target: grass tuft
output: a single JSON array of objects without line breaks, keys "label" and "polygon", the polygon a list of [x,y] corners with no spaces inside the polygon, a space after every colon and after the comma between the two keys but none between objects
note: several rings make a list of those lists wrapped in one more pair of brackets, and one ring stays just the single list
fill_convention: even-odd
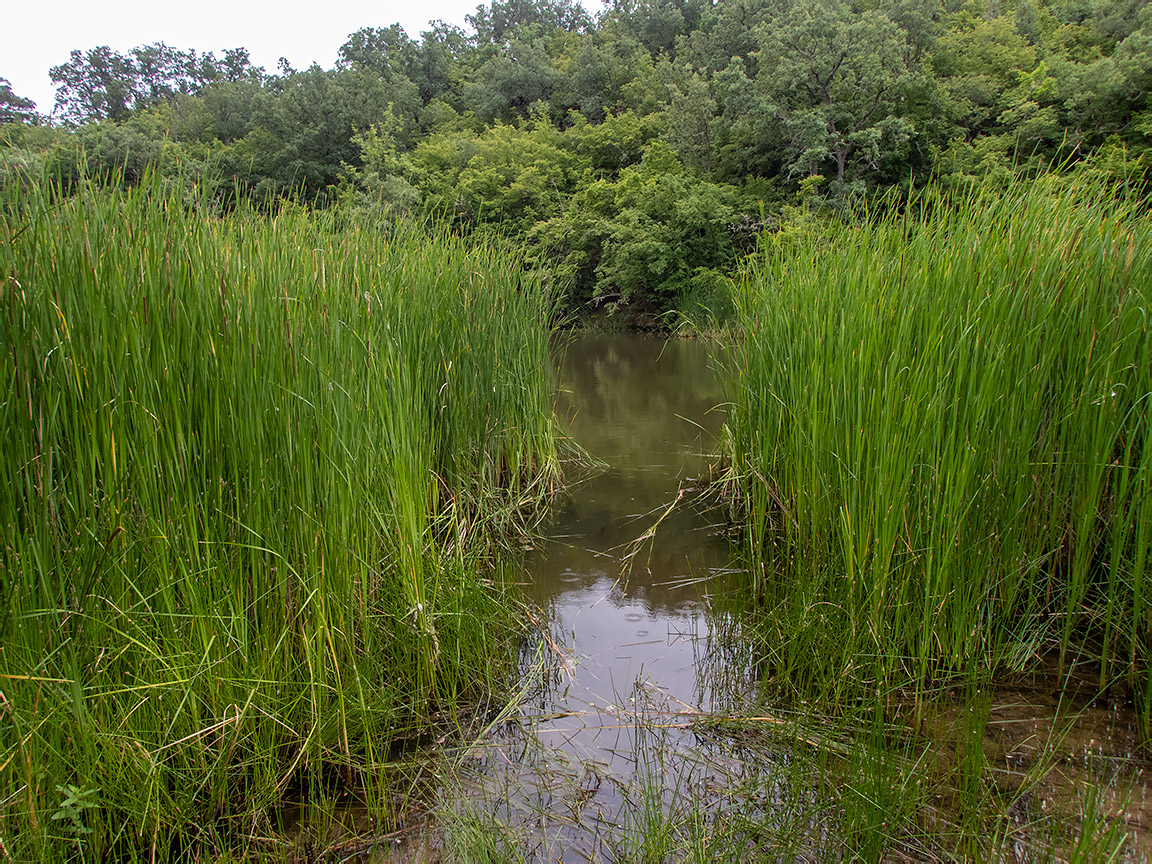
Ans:
[{"label": "grass tuft", "polygon": [[740,336],[726,355],[731,397],[727,435],[734,487],[738,489],[771,644],[771,677],[782,689],[844,705],[896,686],[927,696],[954,677],[1027,669],[1042,654],[1055,650],[1063,671],[1092,667],[1102,687],[1122,682],[1136,691],[1148,732],[1150,622],[1148,553],[1152,543],[1152,441],[1148,422],[1152,390],[1152,229],[1140,195],[1088,178],[1050,176],[1005,192],[988,188],[949,193],[929,190],[851,225],[797,225],[766,237],[762,251],[738,287]]},{"label": "grass tuft", "polygon": [[0,519],[0,831],[6,853],[18,860],[82,857],[170,859],[280,848],[268,815],[284,802],[353,788],[380,812],[390,807],[389,750],[418,728],[505,682],[514,623],[498,589],[482,580],[483,559],[555,479],[558,466],[547,377],[549,300],[535,279],[494,249],[467,245],[454,236],[286,206],[269,217],[244,204],[221,216],[192,185],[153,178],[127,191],[81,184],[67,191],[49,179],[6,189],[0,210],[0,419],[4,432]]}]

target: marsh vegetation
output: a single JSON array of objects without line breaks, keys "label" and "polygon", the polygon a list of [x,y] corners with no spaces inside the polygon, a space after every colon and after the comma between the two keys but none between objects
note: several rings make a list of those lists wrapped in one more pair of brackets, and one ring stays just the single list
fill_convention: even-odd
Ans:
[{"label": "marsh vegetation", "polygon": [[[853,851],[874,860],[954,821],[960,828],[951,850],[967,857],[1108,856],[1119,839],[1094,847],[1099,811],[1119,819],[1104,831],[1124,831],[1125,804],[1102,808],[1072,832],[1085,846],[1044,853],[1019,838],[1018,829],[1052,804],[1037,788],[1061,756],[1060,731],[1095,706],[1122,706],[1117,735],[1100,729],[1097,769],[1141,800],[1150,706],[1148,555],[1152,541],[1152,454],[1148,404],[1152,386],[1152,236],[1142,184],[1134,190],[1084,176],[1050,177],[1010,190],[927,191],[853,220],[816,224],[803,220],[769,237],[737,289],[739,336],[724,347],[722,364],[731,394],[725,442],[733,504],[748,529],[744,536],[757,608],[748,623],[762,652],[762,704],[815,709],[868,727],[863,808],[869,843]],[[1053,720],[1046,728],[1026,725],[1042,715]],[[927,790],[942,769],[945,787]]]},{"label": "marsh vegetation", "polygon": [[22,173],[0,202],[0,319],[5,473],[0,488],[0,856],[14,860],[317,860],[396,853],[473,860],[1147,859],[1146,780],[1151,709],[1149,550],[1152,545],[1152,448],[1150,444],[1152,235],[1139,165],[1052,172],[1023,185],[949,183],[830,212],[809,198],[759,234],[714,341],[666,344],[645,336],[556,339],[556,295],[501,244],[352,207],[314,208],[208,194],[193,178],[151,173],[135,184]]},{"label": "marsh vegetation", "polygon": [[738,302],[743,338],[734,342],[724,364],[733,393],[728,426],[733,479],[748,521],[756,590],[788,636],[772,656],[773,676],[785,693],[846,701],[894,687],[925,697],[956,674],[1024,670],[1054,650],[1059,672],[1092,669],[1102,690],[1112,685],[1133,693],[1148,724],[1149,625],[1148,554],[1152,537],[1152,453],[1148,408],[1152,347],[1148,310],[1152,292],[1152,233],[1142,199],[1112,185],[1050,177],[1019,190],[940,194],[930,190],[859,224],[780,232],[772,237],[742,283]]},{"label": "marsh vegetation", "polygon": [[558,475],[547,371],[547,296],[512,260],[449,236],[288,206],[268,217],[245,208],[215,216],[193,187],[164,185],[155,177],[127,192],[83,186],[68,193],[48,180],[10,195],[0,222],[0,270],[3,274],[4,480],[0,487],[2,614],[0,618],[0,839],[4,856],[20,860],[187,859],[278,851],[270,816],[285,800],[354,792],[386,823],[407,808],[389,767],[398,744],[505,684],[518,605],[485,564],[495,549],[517,537]]}]

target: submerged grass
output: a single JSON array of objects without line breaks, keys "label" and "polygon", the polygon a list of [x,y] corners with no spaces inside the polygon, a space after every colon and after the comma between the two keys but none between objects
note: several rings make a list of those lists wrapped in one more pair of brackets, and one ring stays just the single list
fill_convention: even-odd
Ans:
[{"label": "submerged grass", "polygon": [[1050,784],[1058,752],[1043,747],[1043,757],[1009,770],[993,761],[985,735],[990,694],[978,690],[935,738],[890,721],[882,702],[832,714],[805,707],[758,716],[637,711],[622,719],[634,735],[634,770],[600,775],[590,762],[582,766],[523,727],[524,739],[478,762],[458,764],[459,775],[447,780],[437,822],[445,834],[444,852],[448,861],[552,861],[566,858],[636,862],[727,861],[905,861],[1008,860],[1029,862],[1139,860],[1143,847],[1130,842],[1114,808],[1126,806],[1104,772],[1086,771],[1072,784]]},{"label": "submerged grass", "polygon": [[1045,652],[1056,651],[1062,671],[1090,664],[1102,688],[1115,684],[1135,691],[1148,732],[1152,636],[1148,560],[1152,537],[1152,440],[1149,436],[1149,398],[1152,391],[1152,229],[1140,194],[1091,180],[1052,176],[1007,191],[927,192],[858,225],[798,228],[773,235],[739,287],[740,335],[726,357],[732,399],[728,429],[732,474],[747,520],[774,687],[844,705],[911,688],[919,702],[951,679],[1026,668]]},{"label": "submerged grass", "polygon": [[555,479],[557,463],[547,376],[549,301],[537,283],[499,253],[448,236],[287,207],[270,217],[244,207],[217,217],[193,187],[165,187],[155,178],[129,191],[81,187],[67,197],[48,180],[10,189],[0,211],[0,418],[4,431],[0,526],[0,858],[163,860],[282,849],[268,821],[281,802],[352,787],[379,814],[403,810],[388,764],[393,743],[435,716],[445,717],[510,673],[509,612],[477,561]]}]

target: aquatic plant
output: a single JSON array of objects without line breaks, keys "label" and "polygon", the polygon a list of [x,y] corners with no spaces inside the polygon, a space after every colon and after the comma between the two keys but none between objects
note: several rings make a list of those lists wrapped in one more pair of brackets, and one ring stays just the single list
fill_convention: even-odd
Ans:
[{"label": "aquatic plant", "polygon": [[1152,232],[1141,191],[1084,176],[1050,176],[1005,191],[979,187],[960,192],[923,191],[904,201],[889,200],[855,224],[799,224],[765,236],[762,249],[738,287],[739,336],[728,351],[730,479],[746,519],[774,685],[844,704],[897,687],[928,693],[951,676],[1024,669],[1045,652],[1056,651],[1062,669],[1091,664],[1102,685],[1132,687],[1149,718],[1149,549],[1152,544],[1152,442],[1148,433],[1152,382]]},{"label": "aquatic plant", "polygon": [[[41,860],[71,854],[82,823],[87,857],[172,858],[236,847],[278,848],[268,814],[284,800],[342,787],[371,798],[379,813],[404,806],[390,801],[389,748],[411,730],[502,683],[515,623],[481,561],[537,502],[557,472],[547,368],[549,299],[534,279],[496,250],[396,224],[286,206],[268,217],[240,202],[234,212],[220,216],[191,183],[153,178],[129,191],[81,184],[69,195],[49,179],[9,188],[0,217],[0,422],[4,429],[0,522],[0,836],[6,855]],[[59,804],[60,789],[99,790],[80,805]]]}]

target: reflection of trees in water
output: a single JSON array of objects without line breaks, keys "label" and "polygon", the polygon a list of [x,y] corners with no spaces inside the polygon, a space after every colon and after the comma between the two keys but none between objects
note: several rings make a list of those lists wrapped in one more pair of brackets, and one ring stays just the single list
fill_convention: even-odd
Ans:
[{"label": "reflection of trees in water", "polygon": [[[684,479],[705,473],[709,462],[702,452],[710,449],[723,419],[716,407],[723,396],[709,364],[709,349],[701,342],[626,335],[581,337],[568,344],[559,359],[557,413],[577,443],[612,467],[574,486],[558,509],[552,532],[554,537],[532,567],[535,574],[532,592],[542,604],[553,594],[590,588],[606,573],[610,583],[621,574],[621,560],[631,544],[654,524],[676,496]],[[645,542],[634,557],[629,580],[620,583],[608,599],[615,604],[641,603],[651,610],[677,614],[700,599],[699,580],[728,562],[727,544],[711,535],[708,518],[700,516],[693,501],[686,499],[662,521],[654,541]]]},{"label": "reflection of trees in water", "polygon": [[561,359],[559,374],[562,391],[556,403],[561,422],[570,422],[572,436],[591,453],[621,467],[650,465],[661,456],[676,455],[701,446],[698,423],[714,435],[723,419],[715,409],[723,396],[709,365],[708,348],[701,342],[686,340],[662,340],[631,335],[581,338],[568,345]]},{"label": "reflection of trees in water", "polygon": [[[703,618],[707,594],[728,588],[731,551],[725,539],[717,535],[695,479],[707,471],[706,451],[723,419],[715,407],[722,398],[705,346],[699,342],[658,340],[631,335],[580,338],[567,347],[558,370],[561,392],[556,406],[561,420],[568,420],[574,440],[610,467],[571,486],[558,504],[551,536],[530,558],[527,590],[546,616],[556,645],[571,644],[573,625],[586,637],[624,646],[647,626],[636,619],[641,615],[653,623],[652,638],[683,632],[686,642],[672,652],[708,650],[695,636],[709,632]],[[539,678],[533,701],[543,706],[559,682],[555,669]],[[524,646],[523,664],[530,663],[546,637],[537,636]],[[655,537],[636,544],[658,522]],[[709,666],[706,658],[698,658],[693,668]],[[597,661],[612,665],[613,657],[599,657]],[[633,555],[625,574],[624,558]]]},{"label": "reflection of trees in water", "polygon": [[607,599],[617,605],[642,603],[651,610],[673,615],[700,600],[703,582],[716,570],[725,568],[731,555],[727,541],[715,534],[706,517],[695,510],[691,502],[682,502],[661,524],[654,540],[643,543],[635,554],[627,579],[623,574],[623,556],[634,548],[631,544],[661,515],[659,511],[636,518],[615,516],[607,507],[594,506],[585,510],[567,509],[559,520],[552,539],[537,554],[529,566],[534,575],[529,591],[543,606],[557,593],[587,590],[602,580],[619,583]]},{"label": "reflection of trees in water", "polygon": [[746,593],[737,586],[746,585],[746,579],[734,571],[727,582],[712,595],[707,617],[709,637],[696,656],[697,691],[705,696],[712,710],[721,714],[737,714],[747,710],[757,697],[759,684],[766,669],[762,643],[749,638],[747,630],[751,623]]},{"label": "reflection of trees in water", "polygon": [[[521,643],[522,695],[517,714],[496,731],[492,742],[500,748],[485,763],[510,821],[549,814],[556,847],[607,860],[617,856],[598,845],[620,827],[600,820],[626,815],[632,794],[643,785],[666,797],[691,789],[693,805],[714,816],[738,806],[760,820],[765,781],[757,775],[764,760],[745,757],[731,737],[694,723],[692,708],[730,710],[754,692],[762,661],[744,635],[742,575],[732,571],[731,548],[715,531],[697,482],[685,480],[706,473],[707,461],[699,452],[709,448],[723,418],[713,408],[721,398],[704,345],[629,337],[582,338],[569,347],[559,373],[563,388],[557,409],[577,443],[610,467],[569,487],[557,507],[550,538],[529,557],[526,590],[539,607],[539,626]],[[747,782],[757,795],[737,801],[723,791]],[[575,822],[553,819],[559,797]],[[659,523],[654,537],[637,547],[634,542]],[[626,575],[623,558],[635,551]]]}]

